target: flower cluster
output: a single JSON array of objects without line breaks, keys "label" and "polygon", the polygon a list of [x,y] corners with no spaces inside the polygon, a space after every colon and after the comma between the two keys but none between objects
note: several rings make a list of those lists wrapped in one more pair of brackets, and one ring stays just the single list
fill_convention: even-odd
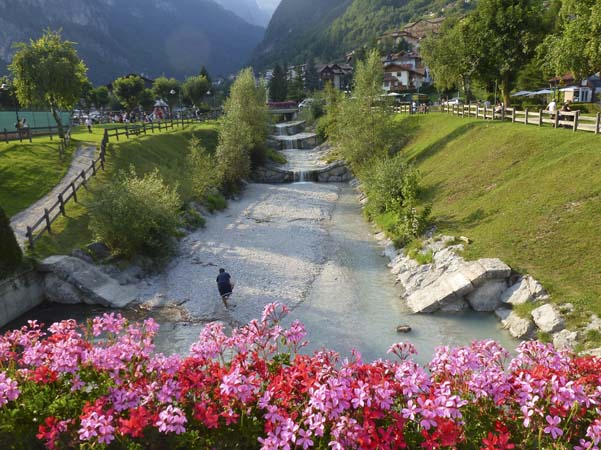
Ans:
[{"label": "flower cluster", "polygon": [[153,342],[158,326],[150,319],[141,324],[131,324],[119,315],[106,314],[81,327],[71,320],[53,324],[46,331],[36,322],[0,337],[0,442],[9,438],[27,448],[36,439],[51,450],[83,445],[121,449],[133,444],[145,448],[260,448],[265,450],[286,449],[483,449],[574,448],[580,450],[598,450],[601,442],[601,360],[590,357],[579,357],[536,341],[520,344],[515,358],[493,341],[476,342],[463,348],[440,347],[426,368],[410,360],[416,349],[406,342],[393,345],[389,353],[397,358],[364,363],[356,352],[347,360],[328,350],[309,355],[301,353],[306,335],[303,325],[295,321],[288,329],[280,324],[288,310],[277,303],[266,306],[263,317],[227,334],[219,322],[206,326],[187,357],[155,355]]}]

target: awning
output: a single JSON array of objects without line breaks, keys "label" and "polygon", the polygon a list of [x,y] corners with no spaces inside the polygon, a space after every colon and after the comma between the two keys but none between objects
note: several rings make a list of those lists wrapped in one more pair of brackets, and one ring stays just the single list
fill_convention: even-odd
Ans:
[{"label": "awning", "polygon": [[530,97],[539,95],[543,95],[552,94],[553,92],[553,91],[548,89],[544,89],[542,90],[536,91],[529,94],[528,96]]},{"label": "awning", "polygon": [[530,91],[520,91],[511,95],[511,97],[515,97],[526,96],[532,94],[532,92]]},{"label": "awning", "polygon": [[572,87],[568,87],[560,89],[558,90],[561,92],[572,92],[581,89],[580,87],[576,86],[570,86]]}]

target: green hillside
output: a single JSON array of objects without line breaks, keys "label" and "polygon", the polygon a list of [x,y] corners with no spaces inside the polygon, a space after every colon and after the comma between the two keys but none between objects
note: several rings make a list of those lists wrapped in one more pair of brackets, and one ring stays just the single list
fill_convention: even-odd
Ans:
[{"label": "green hillside", "polygon": [[466,250],[467,258],[499,257],[516,269],[530,274],[542,282],[557,303],[572,302],[580,312],[591,311],[601,315],[601,236],[601,166],[600,137],[592,134],[506,123],[493,123],[438,114],[427,116],[399,117],[398,124],[410,134],[411,141],[403,150],[416,164],[422,175],[423,201],[433,204],[433,213],[439,232],[470,237],[474,241]]},{"label": "green hillside", "polygon": [[458,13],[470,7],[471,3],[454,0],[333,0],[326,2],[311,0],[282,0],[269,25],[264,39],[254,52],[253,64],[261,68],[277,62],[305,63],[311,56],[323,61],[342,57],[344,53],[372,43],[376,37],[385,32],[425,16],[438,16]]}]

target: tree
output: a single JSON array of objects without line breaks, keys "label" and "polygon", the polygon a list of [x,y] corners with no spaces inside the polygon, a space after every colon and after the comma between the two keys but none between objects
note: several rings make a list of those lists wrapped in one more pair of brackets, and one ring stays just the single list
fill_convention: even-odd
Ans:
[{"label": "tree", "polygon": [[93,101],[94,106],[98,109],[102,111],[110,104],[110,92],[106,86],[100,86],[94,89],[93,89],[91,94]]},{"label": "tree", "polygon": [[515,84],[518,72],[531,60],[536,48],[542,39],[542,27],[543,19],[541,2],[533,0],[481,0],[474,11],[469,17],[469,22],[471,29],[471,38],[475,45],[471,47],[479,56],[475,70],[475,74],[481,83],[488,84],[498,83],[505,105],[509,104],[511,91]]},{"label": "tree", "polygon": [[174,78],[167,78],[163,76],[155,79],[152,89],[154,93],[157,98],[161,99],[167,103],[171,112],[178,102],[181,88],[180,83]]},{"label": "tree", "polygon": [[270,80],[268,89],[269,91],[269,96],[271,100],[276,102],[285,100],[287,95],[287,76],[285,70],[277,63],[274,68],[271,80]]},{"label": "tree", "polygon": [[93,87],[92,83],[88,80],[83,83],[79,102],[83,110],[89,111],[93,106],[93,97],[92,95]]},{"label": "tree", "polygon": [[224,114],[221,120],[221,127],[216,155],[218,162],[219,172],[226,188],[234,190],[241,180],[249,176],[251,165],[251,155],[255,152],[263,149],[268,133],[269,114],[265,102],[265,89],[263,85],[256,86],[254,75],[251,68],[246,68],[239,73],[231,88],[229,97],[226,101],[224,107]]},{"label": "tree", "polygon": [[[354,82],[353,97],[346,99],[336,106],[336,119],[329,133],[330,137],[346,161],[355,172],[360,171],[371,158],[388,154],[393,144],[393,140],[389,130],[391,129],[389,109],[382,99],[383,70],[378,50],[370,51],[366,60],[358,62]],[[329,115],[331,107],[328,107]]]},{"label": "tree", "polygon": [[13,272],[18,268],[22,261],[22,252],[18,244],[13,231],[11,227],[9,219],[2,208],[0,206],[0,255],[3,255],[0,259],[0,278]]},{"label": "tree", "polygon": [[139,102],[144,111],[150,111],[153,109],[155,102],[155,98],[154,94],[151,89],[146,88],[142,93],[140,98],[140,102]]},{"label": "tree", "polygon": [[314,58],[310,58],[306,65],[305,76],[305,87],[308,92],[313,92],[319,89],[319,75],[316,68]]},{"label": "tree", "polygon": [[18,102],[13,89],[11,80],[6,76],[0,76],[0,86],[4,84],[6,88],[0,89],[0,107],[7,109],[18,109]]},{"label": "tree", "polygon": [[128,76],[124,77],[121,77],[113,82],[113,92],[122,104],[124,104],[128,111],[131,111],[138,107],[146,88],[143,80],[138,76]]},{"label": "tree", "polygon": [[20,104],[26,106],[43,104],[49,106],[58,128],[59,137],[65,137],[60,112],[62,110],[71,110],[80,98],[83,86],[86,81],[86,66],[78,56],[73,42],[63,40],[59,32],[48,30],[37,40],[30,40],[29,44],[23,43],[16,44],[17,50],[9,67],[13,75],[16,95]]},{"label": "tree", "polygon": [[182,85],[182,89],[183,97],[192,104],[196,106],[200,106],[204,97],[206,96],[210,86],[208,79],[204,76],[199,75],[199,76],[188,77]]},{"label": "tree", "polygon": [[289,83],[287,91],[287,100],[293,100],[298,102],[302,100],[305,96],[304,91],[304,84],[303,80],[302,75],[299,70],[296,78],[295,78]]},{"label": "tree", "polygon": [[545,64],[545,68],[554,75],[561,75],[569,71],[579,80],[599,71],[601,67],[601,3],[597,0],[564,0],[559,13],[559,33],[546,38],[538,51]]},{"label": "tree", "polygon": [[202,76],[204,76],[207,80],[210,87],[212,83],[212,79],[206,67],[203,65],[201,68],[199,75]]},{"label": "tree", "polygon": [[474,41],[471,36],[471,23],[469,17],[459,20],[448,19],[442,27],[440,34],[427,36],[420,44],[420,50],[425,63],[429,68],[434,80],[435,85],[442,90],[449,90],[459,86],[463,89],[468,100],[471,96],[471,84],[478,65],[480,57],[478,51],[474,46]]}]

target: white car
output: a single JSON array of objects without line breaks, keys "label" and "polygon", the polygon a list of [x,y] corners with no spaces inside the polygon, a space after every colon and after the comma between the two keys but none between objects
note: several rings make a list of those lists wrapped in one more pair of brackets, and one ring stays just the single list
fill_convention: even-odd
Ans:
[{"label": "white car", "polygon": [[308,106],[316,100],[312,98],[306,98],[298,105],[299,109],[302,109]]}]

